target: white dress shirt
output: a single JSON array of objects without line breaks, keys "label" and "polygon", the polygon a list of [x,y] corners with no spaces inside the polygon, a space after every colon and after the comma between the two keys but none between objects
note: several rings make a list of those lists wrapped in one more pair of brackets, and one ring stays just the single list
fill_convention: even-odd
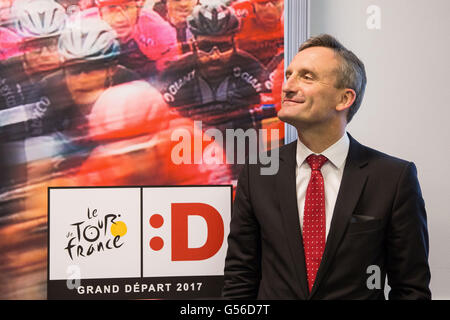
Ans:
[{"label": "white dress shirt", "polygon": [[[347,133],[343,133],[345,134],[334,144],[321,153],[324,156],[328,159],[321,168],[321,172],[324,180],[325,202],[326,228],[326,236],[327,238],[330,227],[333,213],[338,193],[342,178],[344,168],[349,149],[350,142]],[[300,225],[303,230],[303,223],[305,200],[307,187],[311,176],[311,169],[305,158],[312,154],[316,154],[309,149],[297,138],[296,171],[296,185],[298,210],[300,217]]]}]

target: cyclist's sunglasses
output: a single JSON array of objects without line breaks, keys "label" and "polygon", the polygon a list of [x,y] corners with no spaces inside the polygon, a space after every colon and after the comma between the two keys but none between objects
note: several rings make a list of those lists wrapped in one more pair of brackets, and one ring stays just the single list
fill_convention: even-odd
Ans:
[{"label": "cyclist's sunglasses", "polygon": [[69,65],[65,67],[66,72],[71,75],[79,75],[84,72],[84,73],[88,73],[90,72],[99,70],[104,69],[108,67],[108,64],[103,61],[101,62],[82,62],[74,64]]},{"label": "cyclist's sunglasses", "polygon": [[202,51],[207,53],[212,52],[213,48],[217,48],[220,52],[225,52],[231,50],[233,47],[233,42],[229,41],[225,41],[221,42],[213,41],[203,40],[197,42],[197,48]]},{"label": "cyclist's sunglasses", "polygon": [[39,39],[25,42],[22,47],[22,49],[26,52],[32,52],[37,54],[41,54],[43,51],[43,47],[47,48],[47,50],[52,51],[56,51],[58,46],[58,39],[56,38],[48,38],[44,39]]}]

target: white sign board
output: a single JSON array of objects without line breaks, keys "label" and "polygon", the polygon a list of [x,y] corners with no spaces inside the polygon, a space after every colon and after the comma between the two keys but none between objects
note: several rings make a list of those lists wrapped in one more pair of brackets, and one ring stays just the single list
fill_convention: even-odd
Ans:
[{"label": "white sign board", "polygon": [[159,186],[155,187],[71,187],[49,188],[48,195],[49,240],[48,253],[48,299],[70,299],[179,298],[210,298],[219,296],[223,283],[223,274],[232,204],[232,186]]}]

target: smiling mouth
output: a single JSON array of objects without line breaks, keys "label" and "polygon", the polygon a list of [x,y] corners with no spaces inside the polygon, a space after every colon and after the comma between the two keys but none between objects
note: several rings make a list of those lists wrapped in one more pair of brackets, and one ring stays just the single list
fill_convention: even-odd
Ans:
[{"label": "smiling mouth", "polygon": [[305,100],[297,100],[287,99],[283,99],[282,101],[283,105],[285,103],[293,103],[300,104],[305,102]]}]

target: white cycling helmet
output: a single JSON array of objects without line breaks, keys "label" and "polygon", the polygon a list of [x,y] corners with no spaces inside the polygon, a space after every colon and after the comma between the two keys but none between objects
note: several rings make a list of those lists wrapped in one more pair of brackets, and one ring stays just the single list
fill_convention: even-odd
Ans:
[{"label": "white cycling helmet", "polygon": [[66,17],[65,9],[59,4],[53,0],[17,0],[12,9],[12,12],[16,19],[15,22],[15,27],[18,34],[26,40],[29,39],[50,37],[59,35],[65,26]]},{"label": "white cycling helmet", "polygon": [[192,14],[187,18],[187,24],[191,32],[196,36],[201,35],[214,36],[231,35],[237,32],[240,28],[240,24],[239,20],[236,16],[233,9],[224,5],[222,1],[214,0],[210,0],[210,1],[196,6],[193,10]]},{"label": "white cycling helmet", "polygon": [[59,39],[58,47],[59,53],[63,61],[67,62],[75,60],[96,61],[111,59],[117,57],[120,52],[120,48],[115,31],[104,21],[98,18],[90,18],[68,24],[66,28],[62,33]]}]

